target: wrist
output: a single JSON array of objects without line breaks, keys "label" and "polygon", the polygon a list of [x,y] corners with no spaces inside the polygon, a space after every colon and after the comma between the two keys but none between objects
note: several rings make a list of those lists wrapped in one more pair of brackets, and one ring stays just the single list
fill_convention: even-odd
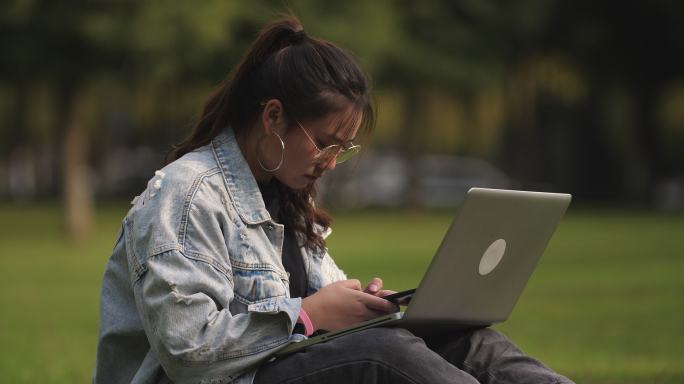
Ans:
[{"label": "wrist", "polygon": [[312,326],[314,331],[320,327],[319,317],[317,316],[316,307],[312,302],[311,297],[308,297],[303,299],[301,304],[300,315],[297,321],[299,324],[301,319],[303,320],[301,315],[303,311],[310,322]]},{"label": "wrist", "polygon": [[297,323],[302,325],[304,329],[303,335],[307,336],[311,336],[315,331],[315,327],[312,322],[306,310],[302,307],[300,310],[299,316],[297,320]]}]

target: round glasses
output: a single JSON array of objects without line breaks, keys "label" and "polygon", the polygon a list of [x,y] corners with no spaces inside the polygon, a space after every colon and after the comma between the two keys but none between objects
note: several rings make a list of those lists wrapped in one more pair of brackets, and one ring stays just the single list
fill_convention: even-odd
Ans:
[{"label": "round glasses", "polygon": [[318,163],[326,163],[335,156],[336,165],[342,163],[348,160],[359,152],[361,148],[361,145],[356,145],[351,142],[344,145],[335,144],[327,146],[322,149],[319,148],[315,141],[299,121],[295,120],[298,126],[303,130],[305,134],[317,150],[318,152],[314,159]]}]

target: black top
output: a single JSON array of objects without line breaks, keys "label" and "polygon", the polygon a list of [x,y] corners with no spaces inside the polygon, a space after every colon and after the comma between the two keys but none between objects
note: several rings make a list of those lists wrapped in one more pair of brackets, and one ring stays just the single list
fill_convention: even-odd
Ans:
[{"label": "black top", "polygon": [[[289,274],[289,283],[290,297],[306,297],[307,287],[307,283],[306,272],[302,255],[294,232],[291,228],[285,227],[282,254],[282,260],[284,268]],[[274,182],[265,185],[258,183],[266,208],[271,216],[276,222],[281,223],[279,197],[278,189]]]}]

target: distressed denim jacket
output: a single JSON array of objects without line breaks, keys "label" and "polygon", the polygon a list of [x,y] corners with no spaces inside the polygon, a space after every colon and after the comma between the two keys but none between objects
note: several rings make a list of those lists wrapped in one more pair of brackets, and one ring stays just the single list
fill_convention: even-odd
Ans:
[{"label": "distressed denim jacket", "polygon": [[[258,365],[266,361],[280,348],[306,337],[292,332],[301,307],[301,298],[289,298],[288,275],[283,267],[281,255],[284,232],[283,226],[273,221],[265,207],[256,182],[238,146],[233,132],[228,129],[209,144],[186,155],[157,172],[149,182],[145,191],[133,200],[133,206],[126,216],[104,275],[101,295],[100,328],[94,383],[120,382],[143,383],[175,382],[180,383],[251,383]],[[325,250],[318,251],[302,248],[310,295],[331,282],[346,278]]]}]

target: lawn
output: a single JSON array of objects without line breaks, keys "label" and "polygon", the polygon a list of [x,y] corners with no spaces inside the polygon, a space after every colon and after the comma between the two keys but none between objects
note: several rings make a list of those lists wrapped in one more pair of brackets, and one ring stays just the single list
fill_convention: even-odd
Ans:
[{"label": "lawn", "polygon": [[[498,326],[524,350],[580,383],[684,383],[684,216],[630,210],[577,209],[573,207],[563,221],[513,313],[505,324]],[[59,207],[53,204],[23,205],[0,205],[0,346],[0,383],[75,383],[89,382],[94,363],[97,331],[99,284],[125,205],[109,204],[98,207],[97,229],[90,240],[78,247],[63,241]],[[365,281],[374,276],[381,276],[388,287],[398,289],[413,287],[417,284],[451,219],[451,212],[360,212],[337,214],[333,233],[329,239],[331,252],[348,275]]]}]

